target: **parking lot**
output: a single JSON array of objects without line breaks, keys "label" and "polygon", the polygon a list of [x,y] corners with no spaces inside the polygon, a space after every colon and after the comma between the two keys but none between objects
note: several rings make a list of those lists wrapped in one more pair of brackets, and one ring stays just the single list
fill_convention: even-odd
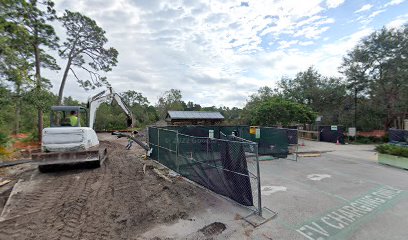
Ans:
[{"label": "parking lot", "polygon": [[310,152],[315,151],[322,152],[320,157],[300,157],[297,162],[285,159],[260,161],[262,193],[262,205],[277,213],[276,217],[255,228],[243,219],[250,211],[233,202],[213,193],[221,200],[193,217],[193,221],[181,220],[174,224],[154,228],[143,236],[150,237],[156,236],[163,239],[207,239],[198,237],[193,233],[202,226],[217,222],[223,222],[227,228],[213,239],[271,239],[276,240],[299,239],[319,240],[330,239],[393,239],[398,240],[407,239],[408,217],[408,171],[378,164],[373,145],[337,145],[328,143],[301,141],[305,145],[299,147],[298,152]]},{"label": "parking lot", "polygon": [[376,155],[371,145],[337,145],[329,143],[306,142],[304,147],[300,147],[298,151],[309,151],[314,150],[326,152],[319,157],[309,157],[299,158],[297,162],[283,159],[261,162],[262,198],[264,206],[278,213],[277,217],[255,229],[251,238],[256,239],[262,238],[285,239],[407,239],[408,215],[408,203],[407,199],[408,181],[408,171],[377,164]]}]

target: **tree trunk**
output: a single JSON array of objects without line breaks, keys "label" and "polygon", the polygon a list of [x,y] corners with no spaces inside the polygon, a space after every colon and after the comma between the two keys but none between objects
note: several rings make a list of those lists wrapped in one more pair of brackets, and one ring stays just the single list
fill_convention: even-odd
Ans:
[{"label": "tree trunk", "polygon": [[15,114],[15,119],[14,134],[18,134],[20,131],[20,118],[21,106],[20,85],[21,84],[17,83],[16,88],[16,97]]},{"label": "tree trunk", "polygon": [[74,51],[76,44],[79,38],[80,37],[77,37],[74,42],[72,47],[68,55],[68,61],[65,69],[60,87],[58,96],[58,100],[57,105],[61,105],[62,103],[62,101],[63,93],[66,82],[67,77],[71,66],[72,60],[75,56]]},{"label": "tree trunk", "polygon": [[386,120],[384,122],[384,130],[387,131],[388,131],[388,130],[390,127],[393,120],[391,117],[391,119],[388,117],[386,117]]},{"label": "tree trunk", "polygon": [[42,137],[43,121],[43,111],[40,109],[38,109],[38,141],[40,142],[42,141]]},{"label": "tree trunk", "polygon": [[[36,85],[36,89],[37,91],[41,90],[41,82],[40,63],[40,54],[38,42],[34,44],[35,63],[35,67]],[[38,110],[38,121],[37,125],[38,135],[38,140],[40,143],[42,139],[43,119],[43,113],[41,108],[40,107],[36,110]]]},{"label": "tree trunk", "polygon": [[59,91],[58,98],[57,106],[62,104],[62,101],[63,93],[66,81],[70,67],[72,62],[72,58],[70,57],[69,56],[68,60],[63,76]]},{"label": "tree trunk", "polygon": [[15,126],[14,133],[17,134],[20,132],[20,123],[21,107],[21,100],[19,96],[16,102],[15,117]]},{"label": "tree trunk", "polygon": [[18,134],[20,131],[20,101],[18,101],[16,105],[15,114],[15,125],[14,134]]},{"label": "tree trunk", "polygon": [[357,131],[357,96],[358,90],[357,92],[357,87],[355,87],[354,102],[354,124],[353,124]]}]

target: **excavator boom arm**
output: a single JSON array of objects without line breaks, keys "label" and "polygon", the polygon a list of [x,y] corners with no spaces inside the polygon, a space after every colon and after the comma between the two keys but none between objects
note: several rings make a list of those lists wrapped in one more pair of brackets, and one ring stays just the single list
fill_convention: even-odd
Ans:
[{"label": "excavator boom arm", "polygon": [[109,88],[109,92],[104,91],[95,95],[88,100],[89,116],[89,127],[93,129],[95,121],[96,116],[96,112],[100,105],[105,102],[110,102],[110,103],[115,100],[125,113],[127,115],[128,119],[128,126],[132,127],[133,129],[135,120],[131,111],[124,102],[120,96],[120,95],[113,91],[113,90],[110,86]]}]

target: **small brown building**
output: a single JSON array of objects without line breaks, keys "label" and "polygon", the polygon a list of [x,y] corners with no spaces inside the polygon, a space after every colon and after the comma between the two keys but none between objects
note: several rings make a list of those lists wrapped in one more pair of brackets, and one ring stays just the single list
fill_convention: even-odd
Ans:
[{"label": "small brown building", "polygon": [[168,112],[165,119],[169,126],[170,125],[216,125],[221,124],[224,119],[224,117],[218,112],[195,111],[168,111]]}]

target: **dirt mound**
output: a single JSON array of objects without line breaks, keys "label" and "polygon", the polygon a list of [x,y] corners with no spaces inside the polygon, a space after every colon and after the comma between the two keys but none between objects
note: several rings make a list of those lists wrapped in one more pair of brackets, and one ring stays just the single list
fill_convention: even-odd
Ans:
[{"label": "dirt mound", "polygon": [[180,178],[172,178],[171,182],[164,179],[154,172],[152,167],[143,167],[145,163],[150,161],[142,160],[140,156],[143,152],[139,150],[125,151],[123,145],[115,142],[102,141],[102,146],[108,147],[109,155],[103,166],[95,169],[77,169],[66,171],[43,174],[38,172],[29,178],[19,182],[16,187],[20,189],[17,193],[10,197],[9,205],[3,215],[4,219],[0,223],[0,239],[136,239],[144,232],[158,224],[163,224],[173,222],[179,219],[188,219],[196,212],[202,209],[209,194]]}]

